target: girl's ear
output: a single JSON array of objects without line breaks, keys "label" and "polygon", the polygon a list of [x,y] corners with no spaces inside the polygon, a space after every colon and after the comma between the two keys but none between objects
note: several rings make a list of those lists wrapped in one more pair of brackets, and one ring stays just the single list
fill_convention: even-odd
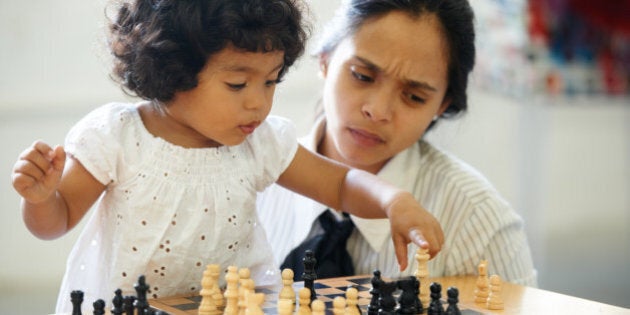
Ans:
[{"label": "girl's ear", "polygon": [[451,102],[451,98],[449,97],[444,97],[444,98],[441,105],[436,114],[436,116],[441,116],[446,109],[450,106]]},{"label": "girl's ear", "polygon": [[328,62],[328,57],[329,57],[328,53],[320,53],[318,58],[319,62],[319,69],[318,73],[320,77],[325,78],[326,78],[327,74]]}]

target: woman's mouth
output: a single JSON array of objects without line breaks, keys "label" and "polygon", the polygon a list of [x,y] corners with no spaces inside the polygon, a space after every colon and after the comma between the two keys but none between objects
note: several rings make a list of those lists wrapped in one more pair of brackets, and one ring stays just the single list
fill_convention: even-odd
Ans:
[{"label": "woman's mouth", "polygon": [[348,128],[349,131],[354,141],[361,145],[366,146],[375,146],[381,144],[385,142],[381,137],[377,135],[363,130]]}]

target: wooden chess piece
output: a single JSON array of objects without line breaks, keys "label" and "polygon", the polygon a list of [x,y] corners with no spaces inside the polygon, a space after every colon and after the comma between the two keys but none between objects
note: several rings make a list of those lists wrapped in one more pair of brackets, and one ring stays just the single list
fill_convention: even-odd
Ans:
[{"label": "wooden chess piece", "polygon": [[247,305],[247,303],[246,298],[249,293],[251,293],[255,292],[255,284],[253,279],[249,278],[244,280],[239,288],[239,294],[243,293],[239,297],[238,304],[237,302],[239,309],[239,315],[244,315],[246,311]]},{"label": "wooden chess piece", "polygon": [[302,275],[302,279],[304,283],[304,287],[308,288],[310,291],[310,297],[311,301],[316,299],[316,293],[314,287],[314,282],[317,278],[317,275],[315,271],[315,268],[317,261],[312,250],[305,250],[305,256],[302,261],[303,261],[304,271]]},{"label": "wooden chess piece", "polygon": [[345,315],[346,313],[346,307],[347,303],[345,298],[341,296],[338,296],[333,299],[333,315]]},{"label": "wooden chess piece", "polygon": [[281,274],[283,286],[279,294],[279,300],[287,300],[291,301],[292,311],[295,307],[296,296],[295,292],[293,288],[294,278],[294,274],[293,269],[285,268]]},{"label": "wooden chess piece", "polygon": [[238,280],[239,282],[238,268],[235,266],[228,266],[228,271],[225,277],[226,283],[226,289],[224,295],[226,301],[226,305],[223,314],[226,315],[238,315]]},{"label": "wooden chess piece", "polygon": [[461,315],[461,312],[458,307],[459,297],[458,299],[459,293],[458,288],[454,287],[449,287],[447,290],[447,300],[448,306],[445,312],[445,315]]},{"label": "wooden chess piece", "polygon": [[123,298],[121,289],[116,289],[115,292],[114,298],[112,300],[112,304],[111,315],[122,315],[123,313]]},{"label": "wooden chess piece", "polygon": [[201,301],[198,310],[198,315],[217,315],[221,314],[216,305],[216,303],[213,297],[213,289],[215,286],[214,282],[215,280],[212,276],[210,265],[207,265],[203,273],[201,284],[202,288],[200,291]]},{"label": "wooden chess piece", "polygon": [[311,301],[310,292],[311,292],[309,288],[304,287],[300,289],[298,293],[299,297],[299,303],[298,314],[301,315],[310,315],[311,313],[310,305]]},{"label": "wooden chess piece", "polygon": [[[264,315],[264,313],[261,306],[264,302],[265,297],[264,293],[260,293],[248,292],[246,295],[247,307],[245,313],[247,315]],[[229,301],[228,304],[229,306]]]},{"label": "wooden chess piece", "polygon": [[93,301],[93,315],[104,315],[105,313],[105,301],[101,299],[97,299],[94,303]]},{"label": "wooden chess piece", "polygon": [[145,275],[140,275],[138,281],[134,286],[136,293],[136,299],[134,303],[134,306],[138,314],[144,314],[149,307],[147,297],[147,293],[150,287],[146,282]]},{"label": "wooden chess piece", "polygon": [[427,313],[429,315],[443,315],[444,311],[441,300],[440,301],[441,296],[441,292],[442,288],[440,283],[434,282],[430,284],[431,297],[431,301],[428,308]]},{"label": "wooden chess piece", "polygon": [[284,299],[279,299],[277,303],[277,309],[278,315],[289,315],[293,314],[293,310],[294,306],[292,302],[290,300]]},{"label": "wooden chess piece", "polygon": [[251,272],[249,268],[240,268],[238,271],[239,278],[238,295],[237,305],[238,307],[238,315],[244,315],[247,306],[246,303],[245,287],[244,283],[251,280]]},{"label": "wooden chess piece", "polygon": [[384,282],[381,277],[381,273],[378,269],[373,271],[373,276],[371,279],[371,283],[372,287],[369,292],[371,296],[370,302],[367,308],[367,315],[378,315],[379,308],[380,288],[381,284]]},{"label": "wooden chess piece", "polygon": [[478,276],[476,282],[476,288],[474,291],[475,302],[478,303],[486,304],[489,293],[489,282],[487,272],[487,260],[482,260],[478,266]]},{"label": "wooden chess piece", "polygon": [[70,293],[71,301],[73,307],[72,308],[72,315],[82,315],[81,307],[84,297],[84,292],[79,290],[75,290]]},{"label": "wooden chess piece", "polygon": [[427,309],[429,305],[430,301],[429,279],[428,263],[430,256],[428,253],[428,249],[419,248],[416,253],[415,257],[417,264],[417,268],[415,274],[416,277],[420,283],[419,293],[418,298],[420,299],[423,309]]},{"label": "wooden chess piece", "polygon": [[316,299],[311,302],[312,315],[325,315],[325,304],[322,300]]},{"label": "wooden chess piece", "polygon": [[346,300],[346,315],[361,315],[358,304],[358,289],[354,287],[348,287],[346,290],[345,294]]},{"label": "wooden chess piece", "polygon": [[501,277],[495,274],[495,275],[490,276],[489,280],[490,286],[489,295],[487,301],[487,308],[490,310],[504,310],[504,303],[502,297],[501,298],[502,282]]}]

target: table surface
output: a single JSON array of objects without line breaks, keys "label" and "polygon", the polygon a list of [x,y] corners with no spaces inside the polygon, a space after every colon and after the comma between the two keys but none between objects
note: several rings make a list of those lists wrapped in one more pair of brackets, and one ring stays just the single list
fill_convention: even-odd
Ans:
[{"label": "table surface", "polygon": [[[590,314],[630,314],[630,309],[619,307],[539,289],[504,282],[502,286],[502,296],[505,306],[504,310],[487,310],[483,304],[475,304],[474,299],[474,290],[476,286],[476,276],[461,276],[457,277],[450,277],[428,278],[432,282],[439,282],[442,286],[444,299],[447,288],[453,286],[459,289],[459,305],[461,309],[470,309],[485,314]],[[150,300],[151,305],[158,307],[168,305],[160,300]],[[189,312],[174,312],[169,308],[171,315],[192,314]],[[339,278],[344,280],[361,277],[369,277],[366,275],[353,277]],[[333,279],[322,279],[315,282],[329,282]],[[300,287],[303,283],[295,283]]]}]

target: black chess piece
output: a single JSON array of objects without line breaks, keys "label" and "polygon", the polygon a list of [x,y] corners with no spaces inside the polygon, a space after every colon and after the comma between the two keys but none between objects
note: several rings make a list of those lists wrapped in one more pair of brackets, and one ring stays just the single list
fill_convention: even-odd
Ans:
[{"label": "black chess piece", "polygon": [[114,315],[123,315],[123,299],[122,292],[119,288],[115,291],[115,295],[112,300],[112,304],[113,306],[111,310],[111,314]]},{"label": "black chess piece", "polygon": [[84,292],[79,290],[75,290],[70,293],[71,298],[71,302],[73,306],[72,315],[82,315],[81,307],[83,300],[84,296]]},{"label": "black chess piece", "polygon": [[105,304],[104,300],[100,299],[99,299],[94,302],[93,303],[93,315],[104,315],[105,313]]},{"label": "black chess piece", "polygon": [[302,275],[302,279],[304,282],[304,287],[309,288],[311,294],[310,298],[312,302],[314,300],[317,298],[316,293],[314,287],[314,282],[317,278],[317,275],[315,271],[315,266],[317,261],[312,250],[306,250],[305,255],[303,259],[304,271]]},{"label": "black chess piece", "polygon": [[372,287],[369,292],[371,296],[370,302],[367,308],[367,315],[377,315],[380,307],[379,305],[380,291],[380,285],[384,282],[381,277],[381,273],[378,269],[373,271],[373,276],[371,279],[371,283]]},{"label": "black chess piece", "polygon": [[410,276],[410,277],[403,279],[397,281],[398,288],[402,290],[402,292],[399,297],[398,302],[399,305],[396,311],[396,314],[407,315],[413,315],[422,313],[423,311],[421,303],[418,297],[419,289],[420,284],[418,279],[414,276]]},{"label": "black chess piece", "polygon": [[397,283],[394,281],[390,282],[383,282],[380,286],[379,310],[378,313],[380,315],[395,315],[396,300],[394,296],[393,297],[394,292],[397,288]]},{"label": "black chess piece", "polygon": [[123,299],[123,309],[125,313],[125,315],[134,315],[134,303],[136,299],[135,296],[125,296]]},{"label": "black chess piece", "polygon": [[447,298],[448,306],[445,312],[446,315],[461,315],[461,312],[458,307],[458,297],[459,293],[457,288],[455,287],[450,287],[447,289],[447,293],[448,299]]},{"label": "black chess piece", "polygon": [[430,284],[430,291],[431,301],[429,305],[427,314],[430,315],[442,315],[444,314],[444,310],[440,299],[441,297],[441,292],[442,288],[440,283],[434,282]]},{"label": "black chess piece", "polygon": [[138,282],[134,285],[137,295],[136,300],[134,303],[135,308],[138,312],[138,314],[144,314],[145,310],[149,309],[149,305],[147,299],[147,293],[149,289],[149,285],[146,282],[145,277],[146,276],[142,275],[138,277]]}]

